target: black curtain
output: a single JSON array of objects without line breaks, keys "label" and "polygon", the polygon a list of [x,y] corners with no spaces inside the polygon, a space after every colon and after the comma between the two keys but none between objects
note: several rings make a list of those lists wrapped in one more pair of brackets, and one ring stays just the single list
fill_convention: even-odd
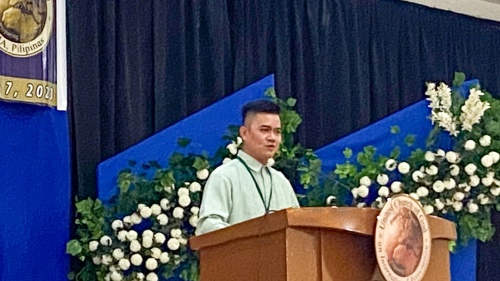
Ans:
[{"label": "black curtain", "polygon": [[[222,98],[270,73],[274,73],[277,92],[281,98],[293,96],[298,99],[298,110],[304,120],[297,138],[307,147],[318,148],[423,98],[426,81],[450,81],[455,71],[465,72],[469,78],[480,79],[482,86],[491,92],[500,94],[500,24],[394,0],[298,0],[276,1],[261,0],[119,1],[68,1],[70,92],[70,107],[74,196],[97,196],[95,171],[97,164],[188,115]],[[488,261],[500,248],[497,244],[479,245],[479,280],[493,280],[485,276],[499,276],[499,268]]]}]

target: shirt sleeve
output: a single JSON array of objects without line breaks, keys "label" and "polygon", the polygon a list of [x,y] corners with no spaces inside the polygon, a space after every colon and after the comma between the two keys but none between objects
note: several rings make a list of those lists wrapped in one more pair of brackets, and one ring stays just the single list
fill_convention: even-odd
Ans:
[{"label": "shirt sleeve", "polygon": [[232,204],[231,185],[229,178],[220,173],[220,171],[215,170],[210,177],[205,186],[201,203],[200,216],[197,224],[196,235],[200,235],[209,232],[214,231],[229,226],[228,219]]}]

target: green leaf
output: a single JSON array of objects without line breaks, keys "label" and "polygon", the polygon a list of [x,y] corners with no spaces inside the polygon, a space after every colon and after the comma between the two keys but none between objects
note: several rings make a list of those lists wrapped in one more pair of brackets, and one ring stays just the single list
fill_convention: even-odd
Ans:
[{"label": "green leaf", "polygon": [[400,149],[399,147],[395,147],[391,152],[389,157],[392,159],[397,159],[400,155]]},{"label": "green leaf", "polygon": [[351,164],[347,163],[345,164],[337,164],[334,173],[338,175],[340,179],[353,176],[356,174],[357,170],[356,166],[355,166]]},{"label": "green leaf", "polygon": [[82,247],[80,243],[77,239],[74,239],[67,242],[66,247],[66,253],[71,255],[74,256],[75,256],[81,253],[83,248]]},{"label": "green leaf", "polygon": [[461,85],[462,85],[466,78],[465,74],[461,72],[455,72],[455,73],[452,85],[457,87]]},{"label": "green leaf", "polygon": [[415,142],[415,135],[411,134],[407,135],[404,141],[407,146],[412,146]]},{"label": "green leaf", "polygon": [[200,157],[195,157],[194,163],[193,163],[192,167],[193,167],[198,171],[202,170],[209,167],[209,164],[207,160],[203,159]]},{"label": "green leaf", "polygon": [[169,162],[170,166],[174,166],[180,164],[184,157],[181,153],[176,152],[174,153],[173,153],[169,160]]},{"label": "green leaf", "polygon": [[181,137],[177,139],[177,144],[181,147],[183,148],[188,146],[191,142],[191,139],[182,137]]},{"label": "green leaf", "polygon": [[294,107],[297,101],[296,99],[292,98],[288,98],[286,102],[287,105],[291,107]]},{"label": "green leaf", "polygon": [[391,126],[390,131],[392,134],[396,134],[400,132],[400,130],[399,126]]},{"label": "green leaf", "polygon": [[351,157],[353,153],[351,149],[350,148],[346,148],[343,150],[343,154],[346,159],[352,158]]},{"label": "green leaf", "polygon": [[268,88],[265,92],[265,95],[271,97],[276,98],[276,95],[274,87],[272,87]]}]

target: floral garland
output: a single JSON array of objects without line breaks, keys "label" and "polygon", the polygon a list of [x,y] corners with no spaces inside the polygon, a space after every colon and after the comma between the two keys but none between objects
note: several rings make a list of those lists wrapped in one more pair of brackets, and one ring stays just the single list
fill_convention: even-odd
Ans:
[{"label": "floral garland", "polygon": [[[104,205],[98,200],[86,199],[76,203],[76,238],[67,243],[67,253],[77,258],[78,267],[68,275],[71,280],[153,281],[162,280],[172,277],[184,280],[198,280],[198,256],[188,247],[188,239],[194,235],[204,185],[213,169],[235,157],[242,143],[235,126],[230,126],[228,135],[223,137],[230,143],[226,146],[219,148],[214,156],[173,153],[166,169],[155,162],[140,165],[138,170],[127,169],[121,172],[118,179],[120,193]],[[276,156],[275,167],[280,170],[296,185],[315,187],[317,185],[321,163],[312,150],[303,148],[293,140],[293,135],[301,121],[300,117],[293,109],[296,100],[290,98],[284,101],[277,98],[272,88],[265,93],[280,106],[284,141]],[[179,145],[184,146],[189,145],[189,140],[179,138]],[[137,163],[130,164],[137,168]]]}]

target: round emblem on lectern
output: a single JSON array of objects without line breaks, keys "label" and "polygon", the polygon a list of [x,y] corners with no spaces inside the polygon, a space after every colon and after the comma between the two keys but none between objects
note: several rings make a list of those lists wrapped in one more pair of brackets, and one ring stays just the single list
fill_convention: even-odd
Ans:
[{"label": "round emblem on lectern", "polygon": [[377,260],[380,271],[386,280],[397,281],[405,281],[409,280],[416,281],[423,279],[430,260],[431,248],[431,236],[427,216],[419,203],[408,195],[397,195],[389,200],[380,213],[377,219],[375,234],[375,248]]}]

